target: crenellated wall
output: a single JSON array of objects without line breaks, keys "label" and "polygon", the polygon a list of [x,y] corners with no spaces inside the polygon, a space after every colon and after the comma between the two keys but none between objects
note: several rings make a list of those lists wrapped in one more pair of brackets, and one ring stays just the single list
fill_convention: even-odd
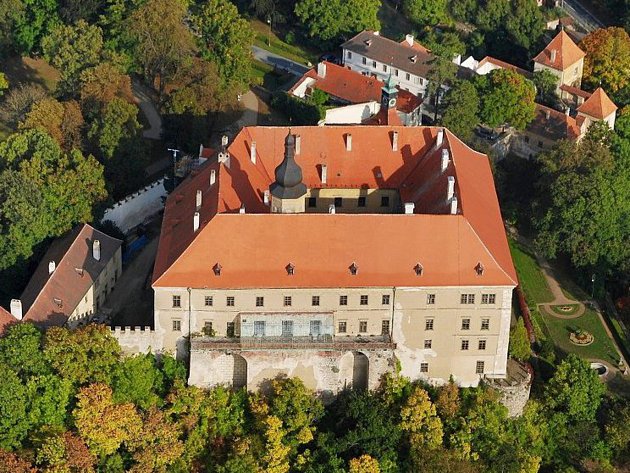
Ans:
[{"label": "crenellated wall", "polygon": [[161,353],[163,349],[162,341],[158,334],[148,326],[142,327],[137,326],[133,327],[125,326],[127,327],[115,327],[111,328],[111,334],[119,343],[124,354],[128,355],[132,355],[140,353]]}]

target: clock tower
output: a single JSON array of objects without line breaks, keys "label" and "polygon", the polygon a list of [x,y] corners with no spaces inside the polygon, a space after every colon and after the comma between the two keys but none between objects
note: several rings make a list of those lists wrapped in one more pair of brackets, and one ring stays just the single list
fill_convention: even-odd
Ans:
[{"label": "clock tower", "polygon": [[391,109],[396,109],[396,104],[397,100],[398,90],[395,85],[392,75],[390,74],[383,87],[382,86],[381,105],[382,109],[388,110]]}]

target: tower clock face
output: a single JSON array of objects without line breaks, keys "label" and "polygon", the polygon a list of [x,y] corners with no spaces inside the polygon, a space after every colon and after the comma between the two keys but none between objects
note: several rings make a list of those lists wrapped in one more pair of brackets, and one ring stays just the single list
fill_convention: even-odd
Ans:
[{"label": "tower clock face", "polygon": [[390,98],[389,101],[389,107],[391,108],[395,107],[396,103],[396,99],[394,98]]}]

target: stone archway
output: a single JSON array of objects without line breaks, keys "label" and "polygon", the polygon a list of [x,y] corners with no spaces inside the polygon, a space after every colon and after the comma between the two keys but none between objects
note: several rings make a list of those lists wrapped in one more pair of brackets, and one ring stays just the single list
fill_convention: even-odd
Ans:
[{"label": "stone archway", "polygon": [[233,354],[233,367],[232,382],[233,388],[238,389],[243,387],[247,387],[247,361],[242,356],[237,354]]},{"label": "stone archway", "polygon": [[369,376],[369,360],[367,356],[363,353],[359,352],[354,352],[353,371],[353,375],[352,380],[353,388],[357,390],[365,390],[368,388]]}]

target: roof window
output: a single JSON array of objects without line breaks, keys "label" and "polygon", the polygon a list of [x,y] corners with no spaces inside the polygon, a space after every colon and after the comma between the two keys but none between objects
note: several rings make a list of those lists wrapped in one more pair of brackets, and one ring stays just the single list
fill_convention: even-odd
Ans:
[{"label": "roof window", "polygon": [[351,275],[357,275],[358,271],[358,266],[354,261],[349,267],[349,268]]},{"label": "roof window", "polygon": [[477,262],[479,263],[475,266],[475,270],[478,276],[482,276],[484,272],[484,267],[482,263],[481,262]]},{"label": "roof window", "polygon": [[287,272],[288,275],[294,275],[295,265],[291,263],[289,263],[285,268]]},{"label": "roof window", "polygon": [[417,55],[414,55],[409,58],[412,63],[416,63],[417,59]]},{"label": "roof window", "polygon": [[221,275],[222,266],[217,262],[213,267],[213,271],[216,277]]},{"label": "roof window", "polygon": [[421,276],[423,273],[423,266],[419,263],[418,263],[413,267],[414,271],[417,276]]}]

